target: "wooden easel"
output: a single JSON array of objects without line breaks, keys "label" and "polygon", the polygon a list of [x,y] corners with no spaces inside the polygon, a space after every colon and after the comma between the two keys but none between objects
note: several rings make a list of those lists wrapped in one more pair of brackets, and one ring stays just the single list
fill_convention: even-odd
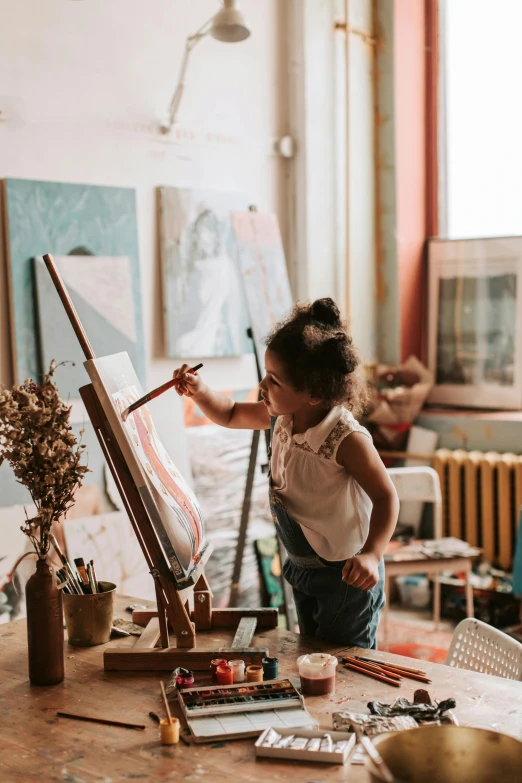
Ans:
[{"label": "wooden easel", "polygon": [[[171,670],[179,666],[195,670],[208,670],[213,658],[240,657],[249,663],[259,663],[268,653],[267,648],[249,647],[257,625],[264,629],[277,627],[278,613],[276,609],[213,609],[211,589],[204,575],[202,562],[194,573],[194,584],[182,590],[178,588],[142,498],[120,449],[116,438],[93,385],[89,384],[80,389],[80,393],[134,530],[154,580],[157,600],[157,611],[133,612],[133,621],[147,627],[132,649],[110,648],[104,652],[104,666],[107,671],[126,671]],[[88,360],[96,357],[51,255],[46,254],[44,260],[77,337]],[[237,629],[230,648],[213,649],[197,647],[196,633],[219,628]],[[176,637],[176,647],[170,647],[169,631]],[[193,610],[190,605],[193,598]]]},{"label": "wooden easel", "polygon": [[[260,438],[260,431],[256,429],[253,433],[243,501],[230,590],[229,606],[233,607],[237,605],[240,589],[240,581],[244,554],[247,538],[251,501],[255,475]],[[293,630],[297,620],[292,588],[281,575],[283,594],[283,604],[288,630]],[[252,328],[247,328],[247,335],[253,342],[253,348],[259,384],[263,378],[257,350],[253,337]],[[282,568],[287,556],[284,546],[276,531],[279,560]],[[270,454],[270,447],[271,437],[270,430],[264,430],[267,454]],[[263,472],[268,472],[268,466],[263,465]]]}]

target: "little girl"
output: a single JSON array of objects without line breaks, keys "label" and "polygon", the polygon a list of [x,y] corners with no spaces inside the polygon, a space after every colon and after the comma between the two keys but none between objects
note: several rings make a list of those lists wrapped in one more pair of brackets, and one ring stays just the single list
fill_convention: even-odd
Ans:
[{"label": "little girl", "polygon": [[266,375],[260,385],[262,401],[255,403],[238,403],[206,386],[198,375],[188,374],[189,365],[184,365],[174,372],[174,377],[184,376],[178,387],[178,394],[190,396],[212,421],[225,427],[272,431],[270,483],[270,505],[277,531],[288,553],[283,572],[293,589],[301,634],[322,638],[338,645],[375,648],[379,616],[384,603],[384,582],[383,553],[396,525],[399,499],[367,431],[354,417],[365,401],[365,386],[355,371],[359,361],[336,304],[330,299],[320,299],[310,304],[298,304],[287,319],[278,324],[268,336],[265,360]]}]

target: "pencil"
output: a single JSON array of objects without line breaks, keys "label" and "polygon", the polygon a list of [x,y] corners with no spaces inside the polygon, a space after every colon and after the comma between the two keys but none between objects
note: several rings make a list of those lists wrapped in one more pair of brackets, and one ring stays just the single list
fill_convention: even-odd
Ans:
[{"label": "pencil", "polygon": [[[124,422],[128,419],[129,414],[176,385],[181,382],[181,381],[184,376],[180,376],[180,377],[173,379],[158,387],[157,387],[150,392],[140,398],[123,411],[121,415]],[[186,371],[188,373],[195,374],[204,365],[201,363]]]},{"label": "pencil", "polygon": [[382,665],[378,667],[390,676],[393,673],[397,674],[405,678],[421,682],[429,685],[432,681],[428,677],[415,674],[411,673],[403,672],[402,670],[398,670],[390,666]]},{"label": "pencil", "polygon": [[117,721],[109,719],[75,714],[59,711],[56,712],[57,716],[62,717],[109,725],[132,729],[143,730],[146,728],[144,725]]},{"label": "pencil", "polygon": [[[384,672],[382,667],[363,662],[355,658],[349,657],[343,657],[342,660],[343,663],[350,663],[378,674],[383,674]],[[389,678],[399,681],[403,678],[399,674],[387,671],[386,674]]]},{"label": "pencil", "polygon": [[422,670],[405,667],[401,665],[393,663],[382,661],[378,661],[364,657],[360,656],[353,656],[359,660],[376,665],[383,666],[388,666],[401,671],[419,675],[422,676],[427,677],[427,673]]},{"label": "pencil", "polygon": [[352,670],[358,673],[377,680],[389,685],[396,687],[400,687],[401,682],[390,678],[384,675],[384,673],[381,675],[350,663],[344,663],[345,668]]}]

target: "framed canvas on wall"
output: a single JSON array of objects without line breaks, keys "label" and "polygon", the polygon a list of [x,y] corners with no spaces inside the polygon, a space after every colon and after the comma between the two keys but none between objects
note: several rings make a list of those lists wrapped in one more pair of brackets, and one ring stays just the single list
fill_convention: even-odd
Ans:
[{"label": "framed canvas on wall", "polygon": [[434,374],[435,384],[429,398],[430,403],[460,407],[515,410],[522,408],[522,237],[450,240],[430,240],[428,246],[428,365]]}]

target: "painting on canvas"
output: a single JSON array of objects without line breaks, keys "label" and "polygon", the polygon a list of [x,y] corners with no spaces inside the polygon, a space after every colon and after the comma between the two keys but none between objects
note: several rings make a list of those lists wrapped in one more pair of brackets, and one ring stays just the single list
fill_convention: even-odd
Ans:
[{"label": "painting on canvas", "polygon": [[429,402],[459,406],[499,409],[520,409],[522,402],[522,237],[495,237],[482,239],[430,240],[428,247],[429,289],[428,364],[435,377],[435,384],[429,398]]},{"label": "painting on canvas", "polygon": [[[135,367],[144,367],[142,330],[134,305],[132,269],[129,257],[115,257],[80,255],[76,256],[53,257],[55,264],[67,287],[70,296],[96,354],[103,355],[126,351]],[[34,269],[37,298],[39,342],[42,365],[46,369],[53,359],[68,362],[57,368],[55,377],[62,399],[73,400],[79,397],[78,389],[90,381],[82,364],[85,357],[42,258],[35,258]]]},{"label": "painting on canvas", "polygon": [[243,281],[256,348],[261,365],[265,349],[263,340],[272,328],[291,308],[293,303],[282,242],[277,219],[274,213],[247,212],[233,212],[231,218],[237,246],[237,254]]},{"label": "painting on canvas", "polygon": [[123,422],[122,413],[129,405],[143,395],[143,391],[127,353],[114,355],[87,361],[85,366],[137,487],[178,585],[190,584],[194,574],[211,553],[205,537],[204,524],[199,504],[191,488],[176,468],[161,442],[157,433],[148,406],[142,406],[134,412]]},{"label": "painting on canvas", "polygon": [[159,189],[165,320],[168,356],[177,358],[233,356],[251,352],[251,343],[247,336],[249,321],[237,260],[230,216],[231,211],[247,209],[246,198],[236,194],[169,187],[163,187]]},{"label": "painting on canvas", "polygon": [[[12,323],[14,379],[18,383],[29,377],[37,378],[42,369],[39,353],[37,316],[35,306],[35,287],[32,260],[49,252],[55,257],[86,255],[91,262],[94,257],[123,257],[129,259],[132,285],[132,296],[136,329],[136,355],[135,364],[139,378],[144,382],[145,370],[141,309],[140,274],[135,194],[134,189],[18,179],[7,179],[3,182],[6,213],[6,238]],[[58,319],[63,308],[59,307],[52,316]],[[111,353],[97,345],[95,349],[103,354]],[[86,296],[90,281],[86,278],[84,290]],[[56,355],[57,362],[65,357]],[[87,306],[94,307],[91,299]],[[122,344],[117,350],[126,349]]]}]

